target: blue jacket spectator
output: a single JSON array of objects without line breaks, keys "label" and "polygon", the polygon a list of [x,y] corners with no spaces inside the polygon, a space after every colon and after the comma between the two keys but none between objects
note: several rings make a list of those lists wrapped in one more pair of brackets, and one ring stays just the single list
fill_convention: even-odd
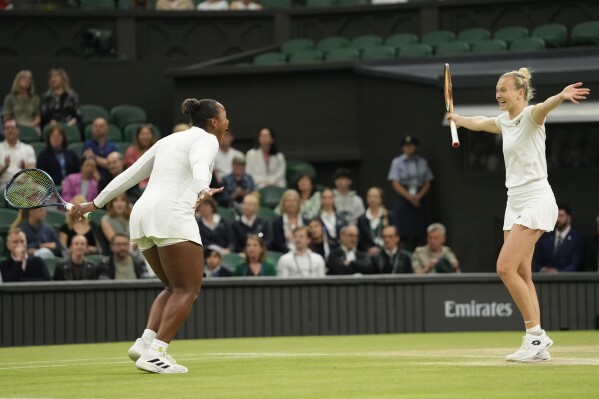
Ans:
[{"label": "blue jacket spectator", "polygon": [[92,138],[86,141],[83,146],[83,154],[87,157],[94,157],[99,171],[102,176],[109,176],[107,156],[113,152],[118,152],[118,148],[113,142],[106,138],[108,133],[108,122],[103,118],[97,118],[93,121],[91,130],[92,134]]},{"label": "blue jacket spectator", "polygon": [[44,258],[53,257],[62,257],[63,247],[54,228],[45,222],[46,216],[46,212],[45,208],[38,208],[29,210],[21,210],[24,219],[20,225],[21,229],[27,238],[27,245],[29,254]]},{"label": "blue jacket spectator", "polygon": [[224,176],[221,183],[224,189],[218,199],[221,206],[227,207],[241,203],[246,195],[256,190],[253,178],[249,175],[245,173],[245,159],[243,154],[238,154],[233,159],[232,173]]}]

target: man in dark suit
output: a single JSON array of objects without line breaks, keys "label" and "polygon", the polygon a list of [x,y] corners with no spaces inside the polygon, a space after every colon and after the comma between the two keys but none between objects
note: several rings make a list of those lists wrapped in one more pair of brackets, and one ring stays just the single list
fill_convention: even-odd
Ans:
[{"label": "man in dark suit", "polygon": [[399,248],[400,237],[397,232],[397,229],[395,225],[390,225],[383,228],[381,234],[383,241],[383,245],[378,253],[372,257],[374,268],[374,273],[388,274],[395,273],[400,274],[413,273],[411,261],[411,253],[403,249]]},{"label": "man in dark suit", "polygon": [[359,233],[357,227],[353,225],[347,225],[340,230],[340,239],[341,245],[330,253],[327,261],[328,275],[344,275],[360,273],[363,274],[372,274],[374,271],[371,259],[366,252],[357,250],[357,245]]},{"label": "man in dark suit", "polygon": [[569,272],[581,271],[584,254],[584,240],[581,234],[571,226],[572,214],[571,210],[567,205],[559,206],[558,218],[553,232],[545,233],[537,243],[535,253],[535,265],[534,270],[538,272],[550,273]]}]

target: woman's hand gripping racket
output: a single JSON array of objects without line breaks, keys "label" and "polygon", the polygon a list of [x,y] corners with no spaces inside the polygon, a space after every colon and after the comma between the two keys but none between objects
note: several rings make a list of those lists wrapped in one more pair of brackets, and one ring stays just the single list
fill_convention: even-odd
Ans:
[{"label": "woman's hand gripping racket", "polygon": [[[454,113],[453,107],[453,103],[452,86],[450,68],[447,62],[444,69],[444,92],[446,105],[446,109],[450,114]],[[450,120],[450,125],[452,140],[452,146],[455,148],[460,147],[460,144],[457,132],[457,128],[455,122],[452,120]]]},{"label": "woman's hand gripping racket", "polygon": [[[39,169],[32,168],[19,171],[9,182],[4,191],[4,196],[9,206],[19,209],[30,209],[53,206],[64,207],[68,210],[72,210],[73,204],[67,202],[60,196],[52,179],[47,173]],[[82,215],[88,219],[92,216],[89,212]],[[56,199],[61,202],[50,202]]]}]

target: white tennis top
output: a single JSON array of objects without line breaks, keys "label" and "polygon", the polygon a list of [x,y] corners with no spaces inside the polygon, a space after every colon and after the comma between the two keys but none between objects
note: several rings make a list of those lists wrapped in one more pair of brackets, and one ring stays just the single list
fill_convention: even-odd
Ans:
[{"label": "white tennis top", "polygon": [[506,186],[508,189],[518,187],[531,182],[548,178],[547,165],[545,153],[545,141],[546,137],[544,124],[538,125],[533,119],[531,113],[533,106],[526,106],[519,115],[512,119],[509,119],[509,113],[503,113],[496,118],[496,124],[502,133],[503,143],[503,151],[506,170]]},{"label": "white tennis top", "polygon": [[188,130],[170,135],[160,140],[145,153],[129,168],[115,178],[93,201],[98,207],[102,207],[112,199],[149,176],[149,182],[140,199],[135,203],[130,218],[130,233],[133,240],[143,237],[166,238],[176,238],[188,240],[201,244],[198,225],[194,216],[194,205],[201,190],[208,188],[212,177],[212,170],[216,154],[219,148],[218,138],[197,127],[193,127]]}]

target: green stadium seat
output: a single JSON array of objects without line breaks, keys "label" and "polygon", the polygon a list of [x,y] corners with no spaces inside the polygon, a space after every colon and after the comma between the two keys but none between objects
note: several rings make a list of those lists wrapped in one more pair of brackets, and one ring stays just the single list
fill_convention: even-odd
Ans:
[{"label": "green stadium seat", "polygon": [[399,33],[388,36],[385,40],[384,44],[389,46],[398,47],[406,45],[415,44],[419,42],[419,38],[416,34],[404,32],[405,33]]},{"label": "green stadium seat", "polygon": [[576,25],[572,28],[570,38],[570,46],[592,46],[599,45],[599,21],[586,21],[588,22],[583,22]]},{"label": "green stadium seat", "polygon": [[314,50],[316,45],[315,41],[311,39],[305,38],[297,38],[295,39],[291,39],[285,42],[281,47],[281,52],[288,55],[296,51],[303,50]]},{"label": "green stadium seat", "polygon": [[364,50],[364,49],[377,46],[382,45],[383,40],[380,36],[374,35],[361,35],[351,40],[350,47],[360,50]]},{"label": "green stadium seat", "polygon": [[15,220],[17,218],[18,212],[17,210],[10,208],[0,208],[0,234],[6,234],[9,230],[10,226]]},{"label": "green stadium seat", "polygon": [[279,259],[284,253],[276,251],[274,251],[268,250],[266,256],[266,260],[275,266],[276,266]]},{"label": "green stadium seat", "polygon": [[328,7],[336,5],[336,0],[306,0],[305,6],[308,7]]},{"label": "green stadium seat", "polygon": [[107,121],[110,119],[110,115],[107,109],[103,107],[98,105],[88,104],[82,104],[80,109],[82,116],[81,123],[85,126],[92,123],[95,119],[100,117],[106,119]]},{"label": "green stadium seat", "polygon": [[377,60],[390,59],[394,59],[396,55],[396,48],[392,46],[386,45],[379,46],[367,48],[362,51],[361,58],[365,60]]},{"label": "green stadium seat", "polygon": [[524,38],[514,40],[510,45],[509,48],[510,51],[533,51],[544,50],[546,47],[545,42],[543,39],[536,37],[530,37]]},{"label": "green stadium seat", "polygon": [[483,28],[471,28],[460,31],[456,37],[456,41],[464,41],[470,43],[477,41],[487,40],[491,39],[492,35],[489,29]]},{"label": "green stadium seat", "polygon": [[81,0],[81,9],[86,10],[115,10],[115,0]]},{"label": "green stadium seat", "polygon": [[368,0],[337,0],[336,3],[336,5],[341,6],[346,6],[359,5],[370,4],[370,1]]},{"label": "green stadium seat", "polygon": [[566,47],[568,38],[567,34],[568,34],[566,26],[558,23],[549,23],[538,26],[533,29],[531,33],[531,37],[537,37],[542,39],[545,41],[546,47],[551,48],[555,48]]},{"label": "green stadium seat", "polygon": [[281,187],[275,186],[267,186],[258,190],[260,197],[260,205],[268,207],[272,209],[276,207],[279,203],[280,199],[282,195],[286,189]]},{"label": "green stadium seat", "polygon": [[107,212],[105,209],[98,209],[94,211],[93,211],[89,220],[99,225],[102,218]]},{"label": "green stadium seat", "polygon": [[225,220],[229,222],[234,222],[236,218],[235,216],[235,212],[229,208],[222,207],[218,207],[217,210],[217,214],[219,215]]},{"label": "green stadium seat", "polygon": [[328,52],[325,57],[325,62],[353,62],[359,59],[360,55],[360,51],[355,48],[341,48],[337,49],[333,49]]},{"label": "green stadium seat", "polygon": [[295,52],[290,55],[288,63],[291,64],[304,64],[317,63],[321,63],[323,58],[323,52],[318,50],[300,50]]},{"label": "green stadium seat", "polygon": [[258,211],[258,216],[264,218],[269,221],[271,225],[275,220],[278,216],[274,211],[274,210],[268,207],[262,206],[261,206]]},{"label": "green stadium seat", "polygon": [[[108,126],[108,131],[107,138],[112,141],[123,141],[123,134],[121,129],[116,125],[109,123]],[[87,127],[86,125],[84,136],[86,140],[91,139],[92,137],[92,125],[88,125]]]},{"label": "green stadium seat", "polygon": [[51,258],[44,258],[43,260],[45,264],[51,278],[55,275],[54,274],[57,264],[65,260],[62,258],[57,257],[53,257]]},{"label": "green stadium seat", "polygon": [[[73,126],[61,124],[60,127],[64,132],[67,139],[67,143],[77,142],[81,141],[81,135],[78,126]],[[43,130],[43,134],[44,140],[52,129],[54,125],[46,125]]]},{"label": "green stadium seat", "polygon": [[127,105],[118,105],[114,107],[110,110],[110,118],[109,122],[117,126],[121,129],[123,129],[129,124],[139,122],[147,122],[147,117],[146,113],[141,107],[134,105]]},{"label": "green stadium seat", "polygon": [[316,176],[316,171],[313,165],[307,161],[297,160],[290,159],[286,161],[286,179],[289,185],[293,186],[300,175],[306,174],[313,178]]},{"label": "green stadium seat", "polygon": [[116,145],[118,152],[124,155],[126,151],[132,144],[129,142],[119,141],[115,141],[114,144]]},{"label": "green stadium seat", "polygon": [[268,52],[259,54],[254,57],[252,63],[254,65],[264,66],[271,65],[284,65],[286,62],[286,55],[282,53],[278,52]]},{"label": "green stadium seat", "polygon": [[433,48],[431,45],[423,43],[417,43],[415,44],[400,46],[398,49],[397,58],[409,58],[428,57],[432,56],[433,52]]},{"label": "green stadium seat", "polygon": [[350,42],[347,38],[339,36],[332,36],[321,39],[316,45],[316,49],[324,52],[339,48],[345,48],[350,46]]},{"label": "green stadium seat", "polygon": [[37,142],[41,141],[40,135],[36,129],[32,127],[26,126],[18,126],[19,130],[19,140],[25,143],[30,143]]},{"label": "green stadium seat", "polygon": [[234,272],[237,265],[244,263],[245,259],[241,255],[241,254],[230,252],[232,253],[227,253],[222,255],[222,266],[231,271]]},{"label": "green stadium seat", "polygon": [[508,45],[512,42],[517,39],[528,37],[530,36],[529,31],[526,27],[515,25],[507,26],[499,29],[494,32],[493,38],[505,41]]},{"label": "green stadium seat", "polygon": [[492,53],[499,53],[507,51],[508,46],[506,42],[502,40],[496,39],[491,39],[489,40],[479,41],[471,43],[471,52],[479,54]]},{"label": "green stadium seat", "polygon": [[[134,123],[126,126],[123,132],[123,137],[125,142],[132,143],[139,127],[143,123]],[[151,124],[151,129],[154,134],[155,139],[158,140],[163,136],[161,132],[155,124]]]},{"label": "green stadium seat", "polygon": [[107,256],[98,254],[89,254],[91,255],[86,255],[85,258],[89,261],[95,264],[96,266],[102,264],[102,263],[106,263],[109,259]]},{"label": "green stadium seat", "polygon": [[263,7],[268,9],[275,8],[290,8],[292,4],[291,0],[261,0],[260,2],[263,6]]},{"label": "green stadium seat", "polygon": [[433,47],[433,48],[442,43],[447,43],[455,40],[455,33],[447,30],[436,30],[426,33],[421,39],[421,43],[427,44]]},{"label": "green stadium seat", "polygon": [[466,54],[470,53],[470,44],[465,41],[452,41],[454,42],[442,43],[438,44],[435,50],[435,55],[440,56],[448,56]]},{"label": "green stadium seat", "polygon": [[46,222],[51,225],[54,229],[58,230],[66,221],[66,214],[57,209],[52,208],[48,207],[47,209],[46,207]]},{"label": "green stadium seat", "polygon": [[69,143],[67,148],[72,151],[79,156],[80,160],[82,158],[83,152],[83,148],[84,142],[77,142],[73,143]]},{"label": "green stadium seat", "polygon": [[39,153],[46,148],[46,143],[44,142],[31,142],[33,143],[29,143],[33,148],[35,152],[37,158],[38,155],[39,157]]}]

